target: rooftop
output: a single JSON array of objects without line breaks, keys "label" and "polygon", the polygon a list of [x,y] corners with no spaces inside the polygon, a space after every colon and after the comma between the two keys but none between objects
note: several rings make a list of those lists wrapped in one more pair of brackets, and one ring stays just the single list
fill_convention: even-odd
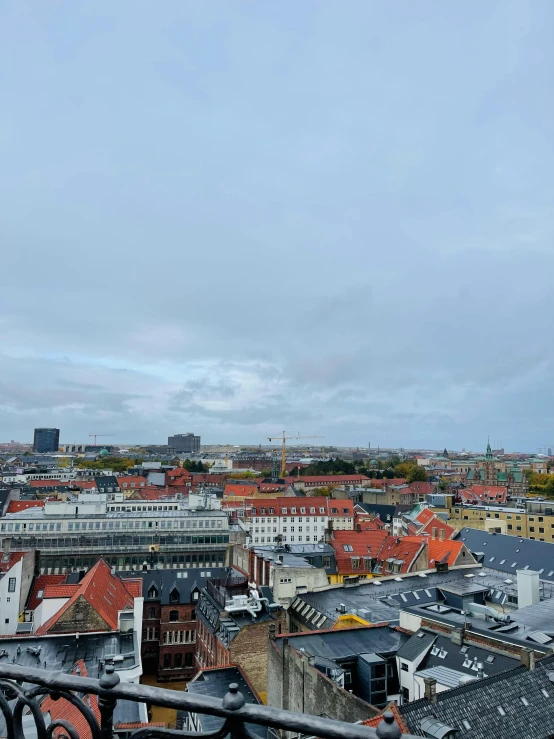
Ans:
[{"label": "rooftop", "polygon": [[432,703],[425,698],[400,706],[399,711],[412,733],[424,734],[422,728],[426,719],[432,718],[446,726],[456,729],[460,736],[475,739],[488,739],[497,735],[505,739],[542,739],[554,735],[554,655],[538,661],[533,672],[522,666],[478,681],[473,681],[436,694],[436,702]]}]

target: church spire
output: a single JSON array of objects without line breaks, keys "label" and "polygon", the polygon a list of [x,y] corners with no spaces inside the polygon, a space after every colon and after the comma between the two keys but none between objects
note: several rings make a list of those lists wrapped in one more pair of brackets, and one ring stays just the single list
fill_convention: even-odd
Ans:
[{"label": "church spire", "polygon": [[486,458],[488,459],[492,459],[492,450],[490,444],[490,440],[489,438],[487,445]]}]

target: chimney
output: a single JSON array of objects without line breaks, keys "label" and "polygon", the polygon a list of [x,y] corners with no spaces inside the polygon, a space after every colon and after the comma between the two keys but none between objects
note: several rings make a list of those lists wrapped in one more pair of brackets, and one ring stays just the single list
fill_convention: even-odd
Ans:
[{"label": "chimney", "polygon": [[437,699],[437,695],[436,688],[437,682],[435,678],[424,677],[424,697],[431,703],[436,703]]},{"label": "chimney", "polygon": [[539,586],[539,574],[537,571],[525,570],[517,570],[517,586],[518,608],[521,608],[539,603],[540,599]]},{"label": "chimney", "polygon": [[115,567],[112,567],[111,570],[111,575],[115,577],[116,571]]},{"label": "chimney", "polygon": [[434,541],[437,537],[437,527],[432,527],[432,538]]},{"label": "chimney", "polygon": [[451,637],[451,642],[456,645],[463,646],[463,642],[464,632],[463,628],[453,628],[450,635]]},{"label": "chimney", "polygon": [[147,561],[144,561],[142,566],[142,570],[145,571],[149,570],[148,569],[148,566]]},{"label": "chimney", "polygon": [[478,662],[477,665],[477,678],[479,679],[483,679],[484,677],[484,666],[483,662]]},{"label": "chimney", "polygon": [[535,652],[531,649],[523,648],[520,653],[520,658],[521,664],[525,667],[530,671],[533,671],[535,668]]},{"label": "chimney", "polygon": [[439,539],[441,542],[444,541],[444,529],[441,528],[439,532]]}]

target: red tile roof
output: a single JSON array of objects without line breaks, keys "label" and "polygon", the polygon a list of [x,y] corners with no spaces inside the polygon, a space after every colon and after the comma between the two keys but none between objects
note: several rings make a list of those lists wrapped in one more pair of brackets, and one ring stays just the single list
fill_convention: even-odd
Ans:
[{"label": "red tile roof", "polygon": [[[40,707],[42,713],[49,714],[52,722],[62,719],[66,721],[74,727],[79,739],[92,739],[91,729],[82,712],[75,706],[64,698],[54,699],[48,694],[42,702]],[[114,730],[126,731],[152,727],[165,728],[166,724],[162,722],[145,723],[141,722],[123,722],[114,724]],[[91,710],[99,726],[101,719],[97,696],[92,694],[80,694],[81,698]],[[78,660],[71,671],[71,674],[87,678],[88,674],[84,660]],[[67,730],[61,726],[54,729],[53,736],[57,738],[67,734]]]},{"label": "red tile roof", "polygon": [[[388,536],[388,532],[384,530],[364,530],[360,532],[348,530],[350,531],[334,531],[330,543],[335,551],[338,575],[351,574],[362,574],[369,571],[364,570],[363,557],[377,557],[379,552]],[[359,567],[353,569],[352,558],[359,560]]]},{"label": "red tile roof", "polygon": [[434,512],[430,508],[425,508],[416,516],[416,520],[422,524],[426,524],[430,520],[434,518],[435,516]]},{"label": "red tile roof", "polygon": [[154,486],[148,486],[143,488],[134,488],[132,493],[129,497],[129,500],[158,500],[164,498],[174,497],[179,490],[174,486],[169,486],[169,490]]},{"label": "red tile roof", "polygon": [[60,575],[41,575],[35,578],[29,595],[27,601],[26,610],[35,610],[42,601],[43,595],[38,595],[42,590],[42,594],[47,586],[54,586],[63,583],[66,577],[66,576],[62,574]]},{"label": "red tile roof", "polygon": [[493,486],[473,485],[472,487],[458,490],[461,501],[472,503],[480,503],[487,502],[499,504],[504,504],[507,499],[507,488],[503,486]]},{"label": "red tile roof", "polygon": [[55,487],[59,485],[67,485],[67,482],[63,482],[57,479],[41,479],[37,480],[33,480],[29,481],[29,486],[33,488],[34,487]]},{"label": "red tile roof", "polygon": [[24,557],[27,552],[11,552],[7,560],[0,563],[0,572],[4,573],[7,572]]},{"label": "red tile roof", "polygon": [[[42,713],[48,713],[52,721],[56,721],[62,719],[70,723],[76,730],[79,739],[92,739],[92,735],[90,727],[84,716],[78,708],[63,698],[55,700],[48,694],[41,703],[41,709]],[[80,696],[90,709],[99,725],[101,720],[97,696],[89,694],[85,694]],[[85,664],[83,660],[78,660],[70,674],[88,677],[88,673]],[[53,733],[56,738],[62,735],[67,735],[67,730],[61,726],[55,728]]]},{"label": "red tile roof", "polygon": [[323,475],[301,476],[298,478],[291,478],[294,480],[302,482],[306,484],[320,484],[324,486],[331,484],[347,484],[360,483],[368,480],[367,476],[360,474],[356,475],[328,475],[330,476]]},{"label": "red tile roof", "polygon": [[440,517],[435,515],[430,519],[427,522],[417,534],[428,534],[432,537],[434,534],[438,539],[443,531],[443,539],[450,539],[457,533],[457,529],[449,525]]},{"label": "red tile roof", "polygon": [[420,552],[426,547],[421,537],[404,537],[388,536],[383,545],[379,553],[378,558],[383,567],[383,574],[387,574],[385,564],[387,560],[392,559],[402,562],[399,572],[404,573],[410,572],[415,561]]},{"label": "red tile roof", "polygon": [[133,598],[142,597],[143,578],[123,578],[125,587],[129,593]]},{"label": "red tile roof", "polygon": [[31,508],[36,507],[42,507],[46,504],[44,500],[12,500],[9,504],[7,509],[7,513],[14,513]]},{"label": "red tile roof", "polygon": [[[291,516],[310,515],[327,516],[328,506],[328,501],[327,497],[314,496],[310,497],[285,497],[250,499],[250,504],[251,515]],[[269,514],[269,508],[272,508],[273,513]],[[265,509],[265,514],[261,512],[262,508]]]},{"label": "red tile roof", "polygon": [[416,494],[429,494],[433,493],[434,489],[435,489],[433,484],[428,482],[420,481],[415,481],[409,484],[412,491]]},{"label": "red tile roof", "polygon": [[70,598],[79,590],[79,584],[69,584],[64,583],[60,584],[46,585],[43,592],[43,599]]},{"label": "red tile roof", "polygon": [[328,499],[328,509],[330,517],[354,517],[354,505],[352,501],[348,499]]},{"label": "red tile roof", "polygon": [[402,716],[399,711],[397,704],[395,702],[391,702],[387,708],[383,710],[383,712],[369,719],[364,720],[361,725],[363,725],[375,728],[380,724],[383,719],[383,713],[386,711],[390,711],[393,713],[395,720],[403,734],[409,734],[409,729]]},{"label": "red tile roof", "polygon": [[462,541],[455,541],[449,540],[441,541],[438,539],[431,539],[427,542],[428,548],[428,556],[429,568],[435,567],[436,563],[446,563],[450,566],[455,565],[457,559],[465,545]]},{"label": "red tile roof", "polygon": [[371,487],[377,488],[381,488],[385,486],[398,486],[403,485],[407,482],[405,478],[380,479],[375,479],[373,478],[368,481],[371,483]]},{"label": "red tile roof", "polygon": [[36,635],[43,635],[49,633],[59,619],[78,599],[83,598],[91,605],[106,623],[109,629],[116,630],[118,626],[118,611],[133,608],[133,599],[124,581],[117,575],[112,575],[110,566],[101,558],[86,574],[79,584],[78,588],[68,601],[64,604],[60,610],[55,614],[37,630]]},{"label": "red tile roof", "polygon": [[137,488],[144,487],[148,485],[148,480],[143,476],[120,476],[118,479],[120,489],[124,489]]}]

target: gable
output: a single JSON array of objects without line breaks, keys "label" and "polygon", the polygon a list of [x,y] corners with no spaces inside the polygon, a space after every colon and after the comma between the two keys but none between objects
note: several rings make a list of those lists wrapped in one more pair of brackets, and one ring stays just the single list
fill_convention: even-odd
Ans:
[{"label": "gable", "polygon": [[87,600],[82,594],[72,603],[66,609],[49,628],[48,633],[72,633],[90,631],[109,631],[110,627],[107,623]]}]

